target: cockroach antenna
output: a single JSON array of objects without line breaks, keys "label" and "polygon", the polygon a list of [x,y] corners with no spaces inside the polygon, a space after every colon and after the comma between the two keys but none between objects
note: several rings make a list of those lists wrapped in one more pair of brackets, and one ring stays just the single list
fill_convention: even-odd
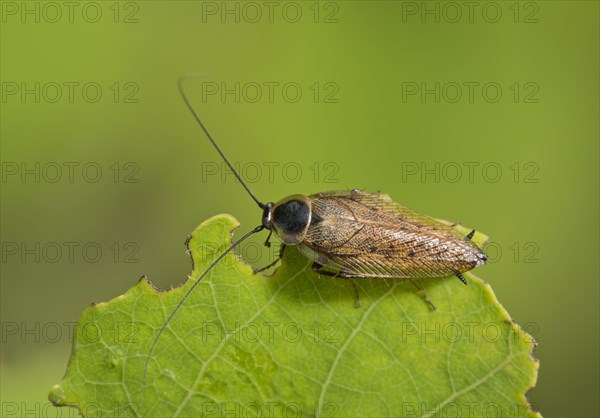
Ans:
[{"label": "cockroach antenna", "polygon": [[184,81],[195,78],[201,78],[206,76],[200,74],[190,74],[179,78],[178,83],[178,89],[186,105],[191,112],[198,123],[201,127],[212,144],[217,151],[249,194],[262,210],[266,205],[259,200],[253,193],[234,168],[213,138],[201,120],[188,98],[183,88]]},{"label": "cockroach antenna", "polygon": [[265,226],[260,225],[236,241],[220,255],[217,258],[202,274],[193,284],[176,306],[166,320],[159,331],[152,344],[146,358],[144,368],[144,375],[143,377],[144,383],[146,382],[147,372],[149,361],[159,339],[162,334],[171,320],[195,288],[201,281],[204,276],[224,257],[239,244],[247,238],[252,235],[263,230]]},{"label": "cockroach antenna", "polygon": [[[147,375],[147,371],[150,359],[159,339],[172,319],[192,292],[200,282],[213,267],[239,244],[252,235],[261,231],[267,226],[263,223],[244,235],[217,257],[215,261],[205,270],[182,298],[170,314],[160,329],[149,350],[145,362],[143,379],[145,384]],[[258,205],[262,209],[271,207],[262,203],[252,192],[234,168],[217,144],[201,120],[188,98],[183,88],[183,82],[188,79],[193,78],[200,78],[205,76],[199,74],[193,74],[180,77],[178,81],[178,85],[179,91],[186,105],[189,109],[198,123],[201,127],[212,144],[223,159],[252,198]]]}]

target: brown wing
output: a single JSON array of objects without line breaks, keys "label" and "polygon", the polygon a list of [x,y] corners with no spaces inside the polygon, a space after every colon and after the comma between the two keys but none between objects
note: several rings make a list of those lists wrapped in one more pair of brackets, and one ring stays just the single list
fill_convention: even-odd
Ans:
[{"label": "brown wing", "polygon": [[393,201],[386,194],[373,194],[355,190],[327,192],[311,195],[312,217],[305,240],[298,246],[302,252],[320,264],[339,270],[345,277],[397,277],[401,278],[442,277],[469,270],[485,262],[485,256],[479,248],[450,226],[411,210]]}]

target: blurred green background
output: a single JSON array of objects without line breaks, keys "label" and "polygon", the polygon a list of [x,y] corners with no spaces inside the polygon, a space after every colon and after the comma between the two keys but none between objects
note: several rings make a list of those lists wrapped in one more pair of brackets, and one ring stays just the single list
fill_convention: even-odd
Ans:
[{"label": "blurred green background", "polygon": [[[491,235],[490,263],[475,272],[490,283],[509,314],[538,340],[539,380],[528,398],[546,416],[598,416],[599,370],[598,172],[599,56],[598,2],[366,2],[198,2],[192,1],[27,3],[3,1],[2,6],[1,52],[2,267],[1,278],[2,353],[1,360],[2,415],[57,415],[46,399],[49,388],[63,376],[70,352],[69,335],[82,310],[92,302],[106,301],[123,293],[143,274],[163,289],[181,283],[191,269],[183,244],[187,234],[206,218],[225,211],[240,219],[242,233],[259,224],[261,213],[230,174],[222,178],[221,163],[180,99],[175,82],[180,75],[192,72],[208,73],[209,79],[190,81],[187,88],[194,104],[230,159],[238,164],[261,200],[276,200],[289,194],[348,188],[386,191],[397,201],[432,216],[459,221]],[[263,235],[247,246],[244,256],[258,266],[270,257],[256,255]]]}]

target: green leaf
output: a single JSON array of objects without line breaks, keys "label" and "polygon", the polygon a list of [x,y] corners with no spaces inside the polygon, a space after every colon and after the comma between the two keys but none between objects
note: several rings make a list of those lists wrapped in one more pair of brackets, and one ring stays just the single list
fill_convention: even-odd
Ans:
[{"label": "green leaf", "polygon": [[48,398],[57,406],[73,405],[85,416],[216,416],[319,416],[323,417],[376,416],[540,416],[529,407],[524,394],[536,383],[538,363],[531,355],[536,342],[512,321],[487,284],[472,274],[467,274],[468,287],[454,278],[424,279],[419,282],[438,309],[434,312],[410,283],[400,280],[356,279],[363,308],[355,308],[355,293],[350,281],[314,275],[309,262],[290,246],[281,265],[272,277],[253,275],[251,267],[230,253],[202,280],[162,335],[150,360],[147,381],[143,382],[143,366],[152,341],[163,322],[195,280],[229,243],[231,232],[239,223],[227,214],[207,220],[195,230],[188,245],[194,262],[193,273],[182,287],[158,293],[144,277],[123,295],[109,302],[96,304],[85,310],[79,322],[67,371],[61,382],[53,387]]}]

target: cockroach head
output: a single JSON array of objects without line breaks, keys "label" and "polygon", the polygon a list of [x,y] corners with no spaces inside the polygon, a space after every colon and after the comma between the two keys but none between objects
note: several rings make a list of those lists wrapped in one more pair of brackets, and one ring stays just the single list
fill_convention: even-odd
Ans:
[{"label": "cockroach head", "polygon": [[272,202],[268,202],[268,203],[264,205],[263,209],[262,224],[263,225],[265,229],[270,230],[272,229],[272,220],[274,203]]}]

